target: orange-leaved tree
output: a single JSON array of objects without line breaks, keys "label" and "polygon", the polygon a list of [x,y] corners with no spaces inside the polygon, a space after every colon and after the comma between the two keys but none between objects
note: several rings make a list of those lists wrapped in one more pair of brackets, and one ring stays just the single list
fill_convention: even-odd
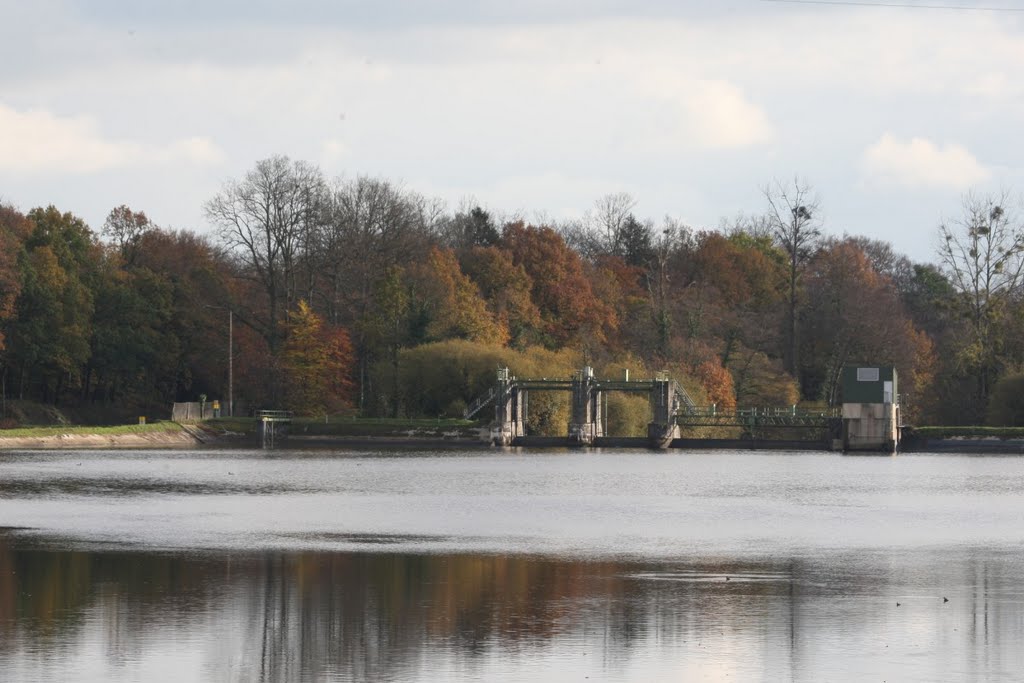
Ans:
[{"label": "orange-leaved tree", "polygon": [[603,343],[617,327],[614,311],[603,301],[597,297],[587,276],[580,256],[569,248],[562,237],[551,228],[528,226],[520,222],[505,225],[501,245],[512,254],[514,264],[523,266],[532,282],[531,298],[540,311],[545,346],[554,349],[566,347],[583,347],[592,342]]},{"label": "orange-leaved tree", "polygon": [[[904,312],[892,279],[877,272],[861,246],[849,239],[827,243],[808,263],[805,275],[808,292],[803,314],[804,326],[807,332],[801,343],[801,375],[805,396],[820,397],[831,404],[839,402],[842,366],[852,363],[891,364],[898,368],[901,379],[925,381],[930,360],[929,346],[918,334]],[[914,374],[919,368],[923,371],[919,378]]]},{"label": "orange-leaved tree", "polygon": [[515,264],[511,253],[496,247],[475,247],[461,254],[460,263],[462,269],[476,284],[498,323],[508,330],[511,345],[520,348],[527,346],[536,334],[540,324],[540,311],[531,299],[531,290],[533,283],[522,264]]},{"label": "orange-leaved tree", "polygon": [[705,389],[709,399],[715,404],[719,410],[728,412],[736,409],[736,401],[732,376],[729,371],[716,362],[710,360],[702,363],[696,369],[697,378]]},{"label": "orange-leaved tree", "polygon": [[351,377],[354,359],[353,348],[348,334],[344,329],[325,326],[322,320],[305,301],[300,301],[295,311],[288,312],[287,337],[281,352],[281,366],[285,377],[286,403],[289,408],[300,414],[311,415],[342,411],[350,408],[353,385]]},{"label": "orange-leaved tree", "polygon": [[453,251],[434,247],[430,251],[425,262],[409,270],[417,306],[424,317],[427,338],[431,341],[455,338],[491,344],[502,345],[508,341],[508,330],[495,319],[475,282],[463,273]]}]

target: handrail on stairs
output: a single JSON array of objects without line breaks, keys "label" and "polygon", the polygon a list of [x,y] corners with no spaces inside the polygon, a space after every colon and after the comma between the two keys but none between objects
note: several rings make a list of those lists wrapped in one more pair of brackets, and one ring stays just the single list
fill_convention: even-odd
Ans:
[{"label": "handrail on stairs", "polygon": [[487,394],[477,398],[472,404],[465,409],[463,415],[464,419],[470,419],[485,406],[496,398],[497,392],[496,388],[491,387]]}]

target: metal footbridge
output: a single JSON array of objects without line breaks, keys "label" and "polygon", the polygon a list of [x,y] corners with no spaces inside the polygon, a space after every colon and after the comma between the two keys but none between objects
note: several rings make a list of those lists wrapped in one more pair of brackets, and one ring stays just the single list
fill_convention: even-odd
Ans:
[{"label": "metal footbridge", "polygon": [[293,413],[290,411],[278,410],[258,410],[255,414],[258,425],[258,430],[262,443],[264,447],[273,447],[277,439],[286,435],[289,427],[293,419]]},{"label": "metal footbridge", "polygon": [[841,410],[837,408],[829,408],[818,410],[801,410],[794,406],[790,408],[757,408],[739,409],[732,411],[718,411],[715,406],[695,408],[676,416],[676,424],[687,427],[740,427],[752,429],[763,428],[818,429],[827,427],[830,421],[841,418]]},{"label": "metal footbridge", "polygon": [[[768,433],[777,434],[801,433],[815,442],[829,439],[841,419],[837,410],[799,410],[794,407],[721,411],[715,406],[697,406],[684,389],[664,372],[648,379],[598,379],[588,366],[568,378],[517,378],[506,368],[499,369],[495,386],[471,403],[464,412],[464,418],[471,419],[488,406],[494,406],[495,418],[491,432],[491,442],[497,445],[644,445],[661,448],[699,445],[695,439],[681,439],[682,432],[698,428],[741,428],[742,440],[764,439]],[[567,438],[527,437],[526,422],[530,393],[538,391],[569,392],[571,399],[571,413]],[[605,422],[607,396],[612,391],[647,395],[651,405],[651,420],[646,438],[613,437],[607,434]]]}]

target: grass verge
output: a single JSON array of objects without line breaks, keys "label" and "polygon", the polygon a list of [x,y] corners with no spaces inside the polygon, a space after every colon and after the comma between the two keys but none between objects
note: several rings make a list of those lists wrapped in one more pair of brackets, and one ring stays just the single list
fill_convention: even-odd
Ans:
[{"label": "grass verge", "polygon": [[107,435],[176,432],[181,430],[181,426],[174,422],[165,421],[154,423],[111,426],[53,425],[49,426],[23,427],[0,430],[0,438],[7,437],[11,438],[42,437],[65,435]]},{"label": "grass verge", "polygon": [[976,426],[926,426],[926,427],[913,427],[913,434],[918,437],[939,439],[946,438],[986,438],[1017,439],[1024,438],[1024,427],[998,427]]}]

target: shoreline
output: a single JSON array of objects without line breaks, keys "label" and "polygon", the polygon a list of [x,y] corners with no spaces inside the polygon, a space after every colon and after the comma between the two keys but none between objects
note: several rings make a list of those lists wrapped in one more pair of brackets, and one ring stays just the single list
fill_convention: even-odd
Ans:
[{"label": "shoreline", "polygon": [[0,451],[23,450],[55,451],[62,450],[93,449],[169,449],[179,447],[197,447],[209,444],[187,436],[155,439],[139,435],[116,435],[110,436],[92,435],[62,434],[48,437],[0,437]]},{"label": "shoreline", "polygon": [[[51,451],[72,450],[209,448],[251,448],[260,446],[259,438],[255,435],[232,432],[222,433],[211,432],[194,425],[179,425],[179,429],[136,433],[118,433],[110,434],[82,431],[80,427],[71,432],[33,436],[5,436],[0,431],[0,452],[16,450]],[[310,448],[355,447],[443,448],[465,450],[483,450],[491,448],[491,444],[476,438],[466,437],[411,435],[393,435],[385,436],[369,435],[347,436],[315,435],[291,435],[280,437],[276,447]]]},{"label": "shoreline", "polygon": [[[178,424],[176,429],[128,433],[87,432],[80,427],[68,432],[35,436],[5,436],[0,431],[0,452],[14,450],[59,451],[68,450],[212,448],[249,448],[261,446],[257,436],[233,432],[215,433],[192,424]],[[278,440],[277,448],[321,449],[340,448],[438,448],[458,450],[489,450],[497,448],[484,440],[466,436],[416,434],[396,435],[310,435],[292,433]],[[1024,439],[974,438],[955,437],[942,439],[919,438],[902,445],[898,453],[921,455],[934,454],[995,455],[1024,455]],[[767,452],[794,450],[794,444],[787,442],[758,441],[745,449],[740,442],[728,444],[730,450]],[[665,451],[680,453],[722,449],[726,444],[710,440],[706,444],[695,438]],[[819,449],[802,447],[796,450],[829,450],[823,446]],[[559,448],[570,448],[564,444],[559,444]]]},{"label": "shoreline", "polygon": [[0,431],[0,452],[7,450],[31,450],[50,451],[84,449],[165,449],[204,446],[216,441],[218,437],[207,433],[197,427],[189,425],[178,425],[179,429],[132,433],[119,433],[85,432],[78,428],[70,432],[36,436],[5,436]]}]

